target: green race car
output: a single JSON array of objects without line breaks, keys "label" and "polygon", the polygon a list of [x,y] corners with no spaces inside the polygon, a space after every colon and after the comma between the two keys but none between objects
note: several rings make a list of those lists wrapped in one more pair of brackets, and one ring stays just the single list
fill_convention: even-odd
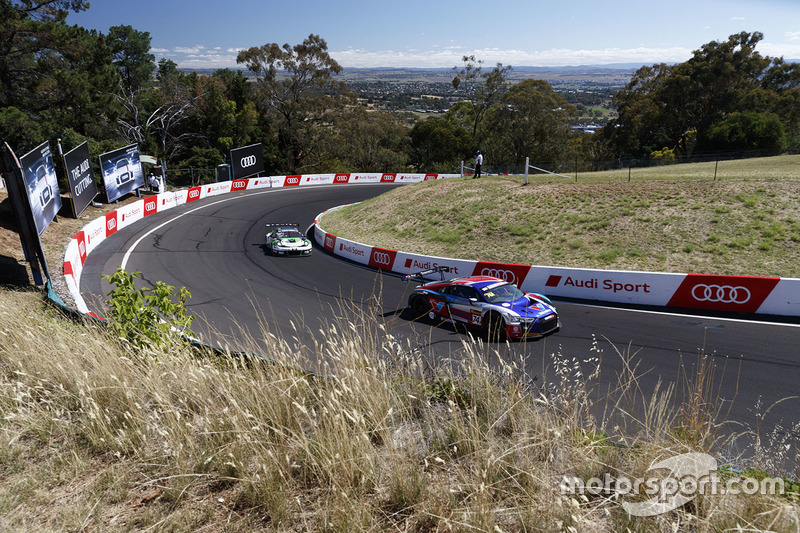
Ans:
[{"label": "green race car", "polygon": [[267,230],[265,241],[267,252],[273,255],[310,255],[312,250],[312,244],[298,228],[298,224],[267,224],[267,228],[273,228],[272,231]]}]

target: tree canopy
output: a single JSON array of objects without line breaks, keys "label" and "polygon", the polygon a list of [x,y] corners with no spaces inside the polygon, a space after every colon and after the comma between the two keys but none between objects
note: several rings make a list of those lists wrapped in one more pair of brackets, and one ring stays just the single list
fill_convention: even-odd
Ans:
[{"label": "tree canopy", "polygon": [[[796,147],[798,140],[798,117],[800,113],[800,65],[763,56],[755,49],[764,36],[760,32],[742,33],[731,35],[726,42],[711,42],[696,50],[688,61],[674,65],[659,64],[639,69],[624,89],[615,96],[614,105],[619,114],[617,119],[605,128],[604,135],[610,153],[626,157],[647,157],[652,152],[665,147],[677,150],[683,157],[722,148],[733,150],[756,149],[765,153],[774,153],[790,143]],[[755,143],[742,137],[730,134],[735,124],[743,125],[741,114],[753,111],[769,113],[781,122],[786,139]],[[763,130],[771,139],[781,129],[773,127]],[[721,142],[721,129],[727,130],[726,142]]]},{"label": "tree canopy", "polygon": [[318,126],[327,120],[326,116],[329,110],[345,103],[345,97],[350,96],[344,83],[336,81],[333,76],[343,69],[328,53],[326,41],[317,35],[312,34],[301,43],[294,46],[272,43],[242,51],[238,54],[237,63],[244,64],[257,78],[256,97],[266,120],[276,129],[279,143],[285,155],[289,171],[293,172],[303,168],[312,168],[322,156],[318,152]]}]

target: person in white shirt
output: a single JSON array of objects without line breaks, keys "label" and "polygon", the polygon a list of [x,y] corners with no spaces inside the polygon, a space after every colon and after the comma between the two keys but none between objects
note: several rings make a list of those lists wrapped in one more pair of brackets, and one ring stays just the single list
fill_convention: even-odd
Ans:
[{"label": "person in white shirt", "polygon": [[472,179],[476,178],[480,178],[481,176],[481,169],[483,161],[483,156],[480,150],[478,150],[476,154],[475,165],[475,172]]}]

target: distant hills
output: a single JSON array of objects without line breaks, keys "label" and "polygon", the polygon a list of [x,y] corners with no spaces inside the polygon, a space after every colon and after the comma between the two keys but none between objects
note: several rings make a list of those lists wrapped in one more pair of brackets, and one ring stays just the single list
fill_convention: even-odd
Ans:
[{"label": "distant hills", "polygon": [[[597,84],[605,86],[625,86],[635,72],[643,64],[629,63],[619,63],[617,64],[549,67],[513,66],[509,77],[510,81],[519,81],[530,78],[544,79],[553,85],[590,84]],[[373,82],[396,83],[415,82],[438,83],[450,83],[455,75],[454,68],[410,68],[382,67],[364,68],[346,67],[337,77],[347,82]],[[183,71],[209,75],[214,73],[217,69],[179,69]],[[494,67],[489,65],[483,65],[485,71]],[[252,75],[245,69],[241,69],[246,76]]]},{"label": "distant hills", "polygon": [[[529,66],[513,66],[509,78],[512,82],[530,78],[536,78],[561,84],[573,81],[584,83],[592,81],[605,85],[621,86],[627,84],[635,72],[646,64],[640,63],[614,63],[616,64],[541,67]],[[365,68],[345,67],[339,76],[343,81],[380,82],[405,82],[410,81],[434,83],[451,81],[456,71],[452,68],[374,67]],[[181,69],[183,71],[211,75],[218,69]],[[800,59],[786,59],[787,63],[800,62]],[[246,76],[252,76],[246,69],[237,69],[243,71]],[[483,65],[485,71],[491,69],[493,65]]]}]

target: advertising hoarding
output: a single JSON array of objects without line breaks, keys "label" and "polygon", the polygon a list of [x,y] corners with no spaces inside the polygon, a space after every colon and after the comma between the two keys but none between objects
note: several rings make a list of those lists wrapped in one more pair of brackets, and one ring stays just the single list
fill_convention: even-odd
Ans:
[{"label": "advertising hoarding", "polygon": [[99,160],[108,202],[114,202],[124,195],[144,186],[145,182],[140,159],[139,146],[135,144],[99,155]]},{"label": "advertising hoarding", "polygon": [[77,218],[94,199],[98,193],[97,185],[94,180],[91,165],[91,158],[88,143],[87,141],[63,155],[70,190],[73,203],[74,213]]},{"label": "advertising hoarding", "polygon": [[62,204],[52,154],[50,149],[49,142],[45,142],[20,158],[23,177],[37,232],[40,236],[58,213]]},{"label": "advertising hoarding", "polygon": [[264,171],[264,165],[262,143],[239,148],[235,148],[230,151],[232,176],[233,180],[245,178],[256,175]]}]

